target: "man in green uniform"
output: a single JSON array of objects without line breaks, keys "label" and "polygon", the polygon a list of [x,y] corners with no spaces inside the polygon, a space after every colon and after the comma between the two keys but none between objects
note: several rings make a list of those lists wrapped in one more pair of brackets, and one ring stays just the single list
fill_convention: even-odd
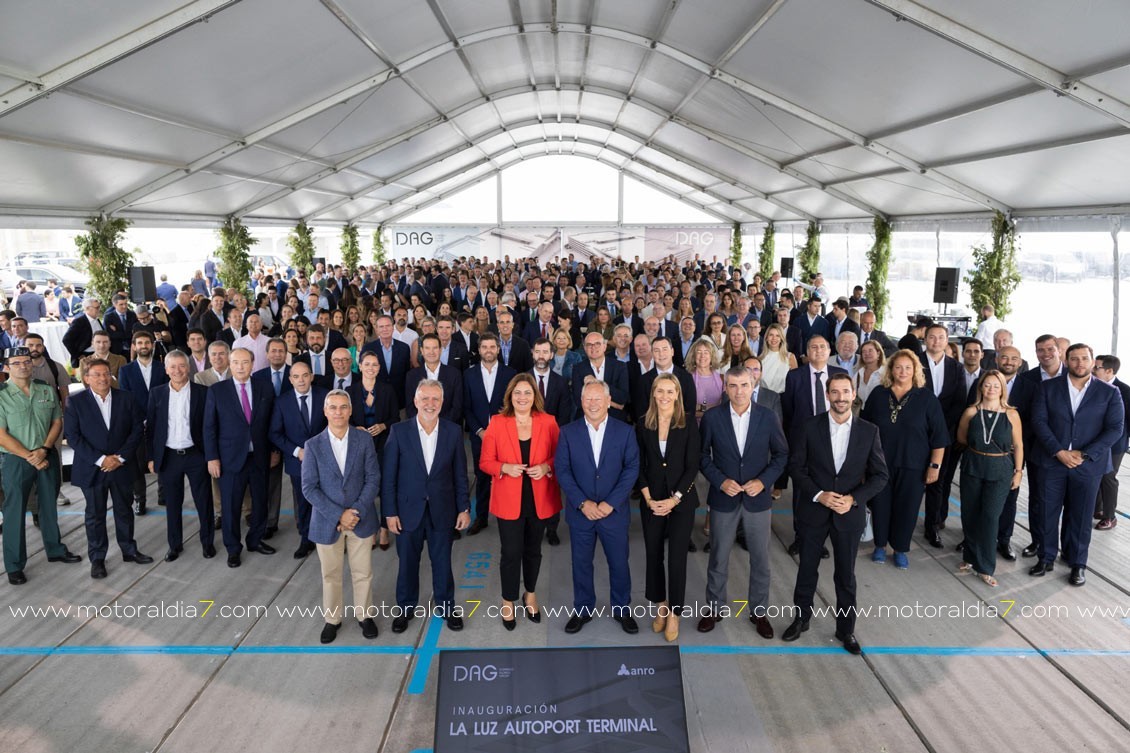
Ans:
[{"label": "man in green uniform", "polygon": [[60,470],[59,454],[54,448],[62,429],[62,414],[57,392],[45,382],[30,378],[34,363],[26,346],[6,349],[3,354],[9,375],[8,381],[0,385],[0,472],[5,497],[3,507],[4,519],[10,524],[3,530],[3,551],[5,568],[11,585],[21,585],[28,581],[23,571],[27,558],[24,520],[31,486],[37,484],[40,504],[40,529],[49,562],[78,563],[83,558],[70,552],[61,542],[55,500]]}]

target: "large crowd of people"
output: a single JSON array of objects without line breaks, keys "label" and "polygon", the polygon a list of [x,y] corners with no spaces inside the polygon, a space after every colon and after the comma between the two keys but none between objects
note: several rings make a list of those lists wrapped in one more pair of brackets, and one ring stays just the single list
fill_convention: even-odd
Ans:
[{"label": "large crowd of people", "polygon": [[[59,447],[64,438],[74,454],[68,482],[83,492],[90,577],[107,577],[109,504],[123,561],[151,564],[134,537],[135,516],[147,515],[149,475],[157,475],[158,504],[167,507],[167,563],[185,554],[182,518],[186,484],[197,515],[201,554],[215,558],[217,530],[230,568],[239,568],[246,552],[272,556],[287,475],[299,542],[296,560],[317,552],[323,577],[324,643],[333,641],[347,612],[369,639],[380,632],[371,612],[373,549],[395,546],[399,561],[392,632],[403,632],[420,608],[419,570],[425,546],[431,564],[434,607],[453,631],[463,627],[451,566],[453,541],[497,526],[501,552],[498,614],[506,630],[542,617],[537,594],[543,543],[557,547],[564,516],[571,551],[573,611],[565,632],[580,632],[595,613],[594,558],[598,541],[606,557],[612,614],[625,632],[636,633],[628,552],[633,504],[638,504],[646,557],[645,597],[655,608],[652,630],[676,641],[682,618],[694,615],[702,633],[734,613],[726,590],[735,543],[749,554],[748,619],[758,636],[775,637],[769,617],[771,518],[775,501],[791,490],[796,616],[781,637],[796,641],[809,627],[820,559],[833,557],[837,638],[852,654],[862,651],[855,635],[856,559],[866,529],[873,562],[905,570],[923,506],[922,543],[940,549],[954,480],[960,468],[962,572],[996,586],[996,558],[1012,559],[1018,490],[1027,472],[1030,576],[1045,576],[1065,561],[1071,585],[1084,586],[1092,531],[1116,526],[1117,472],[1127,448],[1130,388],[1119,380],[1120,359],[1046,334],[1037,340],[1031,370],[989,306],[975,337],[953,338],[946,327],[923,317],[898,336],[881,332],[861,288],[833,301],[821,274],[788,290],[781,278],[700,260],[576,260],[572,254],[555,261],[408,260],[357,269],[257,270],[246,285],[222,286],[211,264],[179,288],[162,279],[157,300],[132,307],[124,292],[104,301],[48,286],[50,315],[67,322],[69,367],[48,357],[41,337],[28,332],[28,314],[47,316],[31,285],[20,295],[18,311],[0,311],[5,383],[0,384],[0,472],[4,497],[3,561],[11,585],[27,583],[25,513],[31,510],[50,562],[81,562],[61,541],[56,508],[62,481]],[[709,556],[701,609],[686,591],[688,556],[701,547]],[[342,576],[346,558],[352,578],[352,609],[344,608]],[[86,387],[70,395],[70,370]],[[710,508],[698,532],[696,507]]]}]

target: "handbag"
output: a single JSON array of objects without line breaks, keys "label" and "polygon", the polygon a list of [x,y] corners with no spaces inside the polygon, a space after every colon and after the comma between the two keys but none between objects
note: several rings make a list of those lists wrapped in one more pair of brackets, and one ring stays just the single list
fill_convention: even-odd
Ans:
[{"label": "handbag", "polygon": [[872,524],[872,514],[870,509],[866,509],[866,520],[865,527],[863,530],[860,541],[863,542],[871,542],[874,538],[874,534]]}]

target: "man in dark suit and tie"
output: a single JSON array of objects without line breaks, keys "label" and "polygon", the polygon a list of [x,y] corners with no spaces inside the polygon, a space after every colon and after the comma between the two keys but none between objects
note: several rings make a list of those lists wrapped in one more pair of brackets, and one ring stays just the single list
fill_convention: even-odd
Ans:
[{"label": "man in dark suit and tie", "polygon": [[[534,377],[539,389],[542,393],[545,412],[554,417],[560,428],[573,419],[574,411],[571,398],[569,381],[552,370],[553,356],[552,346],[548,340],[537,340],[533,346],[534,367],[530,372]],[[548,520],[546,528],[546,540],[552,546],[560,545],[560,540],[557,531],[561,516],[559,511]]]},{"label": "man in dark suit and tie", "polygon": [[393,620],[393,633],[403,633],[419,607],[419,568],[422,551],[426,542],[432,571],[435,608],[442,611],[449,629],[456,631],[463,629],[462,608],[454,605],[454,583],[451,565],[452,532],[465,530],[470,522],[467,471],[462,431],[459,425],[440,417],[446,387],[436,380],[426,379],[419,384],[414,394],[415,417],[393,425],[386,445],[383,466],[381,505],[390,532],[397,534],[396,544],[399,560],[396,595],[401,614]]},{"label": "man in dark suit and tie", "polygon": [[223,541],[228,554],[228,567],[240,567],[242,549],[240,525],[240,514],[243,498],[249,487],[251,492],[250,521],[246,541],[248,550],[273,555],[276,550],[262,540],[266,532],[268,471],[271,464],[279,460],[269,438],[269,429],[274,400],[274,391],[252,383],[253,355],[247,349],[237,348],[231,352],[229,363],[231,378],[214,384],[209,390],[206,404],[204,440],[206,458],[210,475],[220,481]]},{"label": "man in dark suit and tie", "polygon": [[272,338],[268,343],[266,350],[267,364],[253,372],[252,379],[257,383],[261,382],[275,393],[276,398],[293,389],[290,380],[290,372],[291,368],[286,362],[287,351],[285,341],[279,338]]},{"label": "man in dark suit and tie", "polygon": [[674,347],[667,337],[658,337],[651,344],[653,367],[641,376],[637,395],[633,398],[632,411],[638,423],[645,415],[649,406],[652,388],[659,374],[672,373],[679,382],[683,405],[691,409],[698,404],[697,392],[693,378],[687,370],[674,364]]},{"label": "man in dark suit and tie", "polygon": [[751,622],[762,639],[771,639],[774,631],[766,615],[770,582],[769,547],[773,484],[785,470],[788,459],[788,445],[779,423],[771,411],[752,402],[753,377],[743,366],[726,371],[725,388],[728,401],[708,410],[701,421],[702,447],[701,471],[709,483],[710,545],[707,591],[710,613],[702,618],[698,625],[699,632],[710,632],[725,615],[722,605],[728,604],[726,589],[730,554],[740,522],[744,530],[749,552],[750,574],[747,596]]},{"label": "man in dark suit and tie", "polygon": [[1052,571],[1059,550],[1060,516],[1063,512],[1063,553],[1071,568],[1069,582],[1074,586],[1084,586],[1091,533],[1091,521],[1102,476],[1111,470],[1111,447],[1123,436],[1125,416],[1121,392],[1092,375],[1093,353],[1089,346],[1077,342],[1067,349],[1067,374],[1043,382],[1033,401],[1032,418],[1039,447],[1040,478],[1044,485],[1043,536],[1038,563],[1030,569],[1029,575],[1040,576]]},{"label": "man in dark suit and tie", "polygon": [[106,529],[107,497],[112,498],[116,538],[125,562],[148,564],[154,560],[138,550],[133,531],[133,511],[130,506],[130,492],[133,468],[132,462],[142,438],[143,416],[130,394],[111,388],[110,366],[99,358],[88,363],[84,376],[88,389],[74,395],[68,401],[64,415],[64,432],[74,455],[70,482],[82,490],[86,503],[85,520],[92,579],[106,578],[105,560],[108,549],[108,537]]},{"label": "man in dark suit and tie", "polygon": [[630,390],[627,366],[608,354],[607,346],[603,336],[600,332],[593,331],[586,334],[584,341],[585,359],[574,365],[571,377],[571,393],[573,400],[575,419],[579,420],[584,414],[581,396],[586,377],[592,376],[608,385],[610,392],[612,417],[624,422],[628,421],[626,408],[629,403]]},{"label": "man in dark suit and tie", "polygon": [[[148,331],[140,330],[133,335],[133,348],[136,358],[119,369],[118,376],[118,386],[126,395],[130,395],[136,404],[138,414],[143,417],[147,415],[150,393],[152,388],[167,383],[168,379],[163,364],[154,358],[154,338]],[[138,442],[134,456],[128,459],[133,467],[132,481],[133,485],[133,497],[136,515],[145,515],[147,511],[147,485],[146,481],[147,453],[143,442]],[[164,505],[164,486],[158,484],[158,505]]]},{"label": "man in dark suit and tie", "polygon": [[537,318],[526,325],[523,337],[530,346],[538,339],[543,338],[548,339],[557,328],[557,324],[554,307],[551,302],[541,302],[537,308]]},{"label": "man in dark suit and tie", "polygon": [[[464,409],[463,405],[464,393],[462,373],[454,367],[445,365],[440,362],[441,348],[439,337],[433,333],[425,335],[420,339],[420,352],[423,362],[420,366],[408,372],[405,381],[405,392],[407,397],[413,396],[418,384],[426,379],[431,379],[441,382],[444,387],[444,399],[440,417],[460,424],[463,419]],[[416,413],[414,401],[405,408],[407,417],[413,417]]]},{"label": "man in dark suit and tie", "polygon": [[209,344],[216,341],[226,324],[227,314],[226,299],[223,291],[218,291],[212,294],[210,308],[201,315],[196,326],[203,330]]},{"label": "man in dark suit and tie", "polygon": [[84,300],[82,306],[82,314],[75,316],[62,339],[64,345],[71,357],[72,368],[78,368],[80,360],[83,356],[91,353],[93,349],[92,343],[93,333],[104,331],[104,327],[99,317],[101,305],[100,301],[96,298],[91,297]]},{"label": "man in dark suit and tie", "polygon": [[866,525],[866,504],[887,484],[888,474],[876,425],[851,416],[855,390],[851,376],[843,374],[829,377],[826,390],[828,411],[807,420],[790,452],[790,470],[796,483],[795,495],[800,499],[796,509],[799,520],[800,560],[793,600],[799,614],[781,636],[786,641],[794,641],[808,629],[812,614],[822,548],[830,535],[834,554],[834,582],[836,594],[836,636],[850,653],[859,654],[861,650],[855,635],[856,584],[854,567],[861,535]]},{"label": "man in dark suit and tie", "polygon": [[381,365],[378,378],[392,387],[396,396],[398,409],[406,408],[405,380],[411,367],[411,350],[409,346],[393,338],[394,325],[392,317],[383,315],[378,318],[376,325],[377,338],[365,344],[361,352],[375,352],[381,360]]},{"label": "man in dark suit and tie", "polygon": [[561,488],[566,519],[570,527],[574,613],[565,626],[566,633],[578,633],[591,619],[596,600],[593,561],[597,539],[601,544],[609,567],[610,601],[613,617],[627,634],[638,633],[638,625],[630,613],[631,581],[628,559],[628,542],[631,517],[629,497],[639,473],[640,459],[638,444],[631,427],[610,415],[612,399],[608,385],[594,378],[583,384],[581,394],[582,418],[561,428],[555,459],[555,471]]},{"label": "man in dark suit and tie", "polygon": [[314,383],[328,391],[333,385],[333,368],[330,361],[330,352],[326,348],[326,334],[324,328],[319,325],[312,325],[307,329],[306,336],[307,351],[295,357],[293,362],[305,362],[311,367]]},{"label": "man in dark suit and tie", "polygon": [[[945,354],[949,335],[945,325],[934,324],[926,328],[925,337],[926,351],[919,354],[926,380],[926,388],[931,389],[941,404],[949,436],[955,439],[958,422],[967,405],[968,392],[961,363]],[[938,481],[927,486],[925,494],[925,539],[934,548],[943,548],[938,530],[944,527],[949,508],[949,490],[953,475],[947,468],[956,460],[952,444],[946,448]]]},{"label": "man in dark suit and tie", "polygon": [[1119,358],[1113,355],[1101,355],[1095,359],[1094,373],[1096,377],[1117,389],[1121,395],[1125,412],[1124,429],[1122,436],[1116,441],[1111,450],[1112,468],[1102,478],[1094,516],[1099,522],[1095,525],[1095,530],[1110,530],[1115,527],[1119,484],[1117,476],[1120,466],[1130,444],[1130,386],[1117,378],[1121,363]]},{"label": "man in dark suit and tie", "polygon": [[149,471],[157,474],[160,488],[166,489],[167,536],[169,548],[164,561],[175,561],[183,550],[182,510],[184,499],[184,481],[188,479],[200,527],[199,534],[204,558],[215,557],[212,489],[203,454],[203,429],[207,387],[189,382],[189,357],[178,349],[167,354],[164,363],[169,382],[151,388],[146,414],[145,431]]},{"label": "man in dark suit and tie", "polygon": [[874,339],[883,350],[884,355],[888,357],[897,350],[897,346],[882,330],[876,329],[877,318],[875,312],[871,311],[865,311],[860,316],[860,345]]},{"label": "man in dark suit and tie", "polygon": [[322,432],[326,427],[325,404],[327,389],[312,385],[313,376],[307,363],[297,362],[291,368],[290,376],[292,389],[276,398],[273,407],[269,434],[271,442],[281,453],[285,471],[291,479],[296,523],[300,537],[300,544],[294,555],[294,559],[303,559],[315,548],[309,537],[311,505],[302,492],[302,468],[305,443],[312,437]]},{"label": "man in dark suit and tie", "polygon": [[823,337],[832,342],[831,326],[821,313],[822,303],[820,298],[814,295],[806,303],[806,310],[796,316],[793,325],[797,327],[800,338],[800,350],[795,352],[805,352],[809,341],[812,337],[818,335]]},{"label": "man in dark suit and tie", "polygon": [[113,297],[113,309],[107,313],[103,321],[103,327],[111,337],[111,352],[124,356],[128,359],[130,354],[130,346],[133,327],[137,321],[137,315],[129,309],[129,299],[125,296],[120,294]]},{"label": "man in dark suit and tie", "polygon": [[463,373],[464,404],[466,425],[470,438],[476,482],[474,521],[468,530],[468,535],[476,535],[488,526],[491,485],[491,477],[479,468],[480,457],[482,449],[482,437],[491,419],[502,409],[503,397],[510,382],[517,373],[498,361],[499,349],[497,336],[492,333],[484,333],[479,342],[480,362]]},{"label": "man in dark suit and tie", "polygon": [[832,342],[837,342],[840,335],[845,332],[850,332],[859,336],[861,333],[860,325],[850,319],[847,315],[848,309],[848,303],[843,298],[833,302],[832,311],[825,317],[831,329],[829,340]]}]

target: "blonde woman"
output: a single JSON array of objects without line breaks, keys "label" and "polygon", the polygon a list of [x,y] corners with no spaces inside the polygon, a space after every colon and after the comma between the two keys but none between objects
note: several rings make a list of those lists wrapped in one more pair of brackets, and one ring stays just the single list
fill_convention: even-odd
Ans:
[{"label": "blonde woman", "polygon": [[764,336],[764,345],[760,355],[762,363],[762,376],[761,385],[779,393],[784,391],[787,374],[789,370],[797,368],[796,357],[787,350],[785,330],[780,324],[772,324],[767,329]]},{"label": "blonde woman", "polygon": [[746,331],[740,324],[733,324],[727,329],[726,340],[721,363],[728,368],[735,368],[743,365],[746,359],[753,357]]},{"label": "blonde woman", "polygon": [[860,358],[859,365],[853,378],[855,384],[857,396],[856,401],[856,416],[874,389],[879,385],[884,372],[885,354],[877,341],[867,341],[860,349],[859,354]]}]

